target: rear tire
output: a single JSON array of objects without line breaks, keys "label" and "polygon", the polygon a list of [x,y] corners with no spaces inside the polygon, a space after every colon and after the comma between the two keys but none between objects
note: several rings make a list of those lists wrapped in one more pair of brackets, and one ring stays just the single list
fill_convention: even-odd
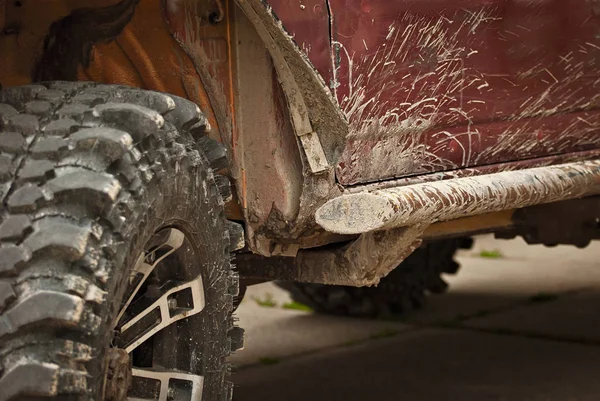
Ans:
[{"label": "rear tire", "polygon": [[[0,401],[40,399],[81,400],[124,400],[128,393],[121,390],[131,384],[129,396],[158,397],[161,390],[157,378],[169,378],[169,396],[186,401],[200,389],[203,400],[230,400],[232,392],[227,356],[242,345],[242,330],[233,326],[233,300],[238,290],[238,279],[230,263],[230,223],[224,219],[223,200],[229,197],[229,182],[216,172],[226,165],[225,150],[206,136],[207,124],[196,104],[174,96],[120,86],[73,82],[53,82],[0,90],[0,192],[3,202],[0,214]],[[140,283],[140,271],[149,271]],[[154,333],[161,321],[167,326]],[[146,332],[155,334],[141,342]]]},{"label": "rear tire", "polygon": [[376,287],[354,287],[292,282],[277,282],[279,286],[288,291],[294,301],[307,305],[319,313],[345,316],[362,317],[387,317],[399,315],[424,306],[427,293],[439,294],[447,291],[448,285],[441,276],[443,273],[455,275],[459,268],[459,264],[452,259],[458,248],[470,248],[473,240],[467,239],[457,239],[429,243],[420,247],[387,276],[383,278]]}]

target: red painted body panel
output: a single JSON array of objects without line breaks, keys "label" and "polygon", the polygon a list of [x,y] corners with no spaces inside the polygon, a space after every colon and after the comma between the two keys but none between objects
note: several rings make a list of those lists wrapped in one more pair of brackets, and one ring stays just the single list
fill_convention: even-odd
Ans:
[{"label": "red painted body panel", "polygon": [[298,43],[304,53],[310,60],[313,65],[319,72],[321,76],[328,86],[333,80],[333,68],[331,52],[331,43],[329,33],[329,15],[326,2],[322,0],[304,0],[300,2],[297,0],[281,0],[272,2],[271,6],[275,15],[283,21],[285,21],[285,29],[293,35],[296,33],[300,36]]},{"label": "red painted body panel", "polygon": [[[437,171],[450,170],[596,149],[600,147],[600,114],[596,111],[600,101],[600,2],[593,0],[408,0],[387,1],[367,0],[323,0],[320,9],[318,0],[305,1],[269,0],[274,11],[309,58],[330,87],[350,125],[348,141],[337,169],[338,181],[347,185]],[[329,11],[330,24],[324,25],[322,10]],[[328,52],[323,45],[323,37],[331,41]],[[315,6],[322,12],[317,16],[314,12]]]}]

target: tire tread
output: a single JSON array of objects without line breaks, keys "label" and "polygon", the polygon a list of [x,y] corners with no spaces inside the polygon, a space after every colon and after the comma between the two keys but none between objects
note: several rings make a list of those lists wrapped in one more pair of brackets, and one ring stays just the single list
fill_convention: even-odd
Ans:
[{"label": "tire tread", "polygon": [[[211,172],[210,165],[223,166],[226,152],[218,142],[201,138],[203,155],[185,135],[181,136],[177,132],[209,125],[197,106],[185,99],[161,93],[93,83],[52,82],[0,90],[0,196],[3,206],[0,216],[0,401],[16,400],[26,397],[60,397],[67,400],[86,400],[94,397],[88,393],[90,372],[86,368],[94,338],[107,323],[107,316],[97,314],[99,305],[105,304],[113,276],[120,274],[110,270],[123,261],[123,239],[120,234],[140,216],[136,203],[145,192],[147,184],[163,171],[181,166],[192,169],[206,164],[208,179],[221,208],[224,202],[220,195],[230,196],[228,177]],[[234,348],[241,346],[243,330],[236,327],[231,317],[227,323],[228,343],[233,345],[223,350],[224,357]],[[237,286],[237,276],[229,270],[227,286]],[[226,311],[233,312],[233,299],[227,294]],[[229,393],[230,384],[226,384],[221,391]],[[235,236],[239,239],[239,231],[236,227]]]}]

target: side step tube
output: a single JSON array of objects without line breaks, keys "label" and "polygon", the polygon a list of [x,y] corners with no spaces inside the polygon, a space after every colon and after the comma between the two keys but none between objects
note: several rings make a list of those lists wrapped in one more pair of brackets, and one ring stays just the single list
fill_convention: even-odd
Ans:
[{"label": "side step tube", "polygon": [[600,194],[600,160],[589,161],[497,173],[493,174],[418,184],[340,196],[329,201],[319,208],[316,213],[316,220],[326,231],[342,234],[358,234],[401,227],[425,224],[488,213],[571,199]]}]

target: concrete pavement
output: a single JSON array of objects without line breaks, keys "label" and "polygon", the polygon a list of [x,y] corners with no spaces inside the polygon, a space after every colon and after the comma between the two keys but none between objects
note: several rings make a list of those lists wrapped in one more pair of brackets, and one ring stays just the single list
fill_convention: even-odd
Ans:
[{"label": "concrete pavement", "polygon": [[446,295],[431,297],[427,309],[404,316],[401,322],[358,320],[315,315],[310,313],[282,308],[289,300],[288,295],[270,283],[252,287],[239,310],[240,324],[247,329],[246,347],[232,358],[238,367],[234,377],[237,401],[300,400],[450,400],[481,401],[492,400],[541,401],[600,400],[600,286],[600,242],[582,250],[571,247],[545,248],[541,246],[526,246],[521,240],[497,241],[489,236],[477,239],[474,250],[460,252],[458,259],[462,266],[458,276],[449,278],[451,289]]}]

